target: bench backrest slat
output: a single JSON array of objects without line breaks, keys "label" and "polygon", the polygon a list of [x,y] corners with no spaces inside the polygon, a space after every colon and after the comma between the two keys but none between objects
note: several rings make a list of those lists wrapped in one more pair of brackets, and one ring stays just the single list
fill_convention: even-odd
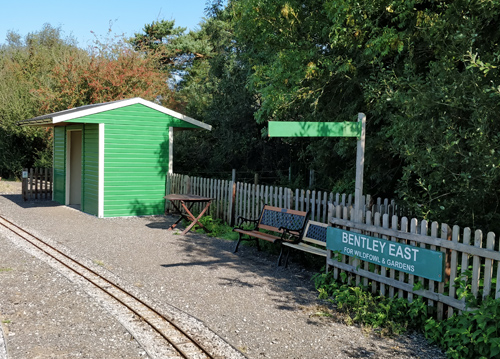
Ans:
[{"label": "bench backrest slat", "polygon": [[283,232],[279,230],[280,227],[284,227],[289,229],[293,231],[300,231],[303,229],[308,216],[307,212],[298,211],[289,209],[285,209],[277,207],[268,206],[266,205],[263,209],[260,217],[258,227],[264,229],[272,231]]},{"label": "bench backrest slat", "polygon": [[312,221],[308,221],[307,225],[305,229],[303,238],[301,239],[305,242],[313,243],[322,246],[326,247],[327,229],[328,225],[320,222]]}]

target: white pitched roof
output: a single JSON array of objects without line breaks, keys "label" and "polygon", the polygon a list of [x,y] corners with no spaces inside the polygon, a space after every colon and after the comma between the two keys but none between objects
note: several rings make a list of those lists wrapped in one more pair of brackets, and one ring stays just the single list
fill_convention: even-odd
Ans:
[{"label": "white pitched roof", "polygon": [[94,104],[79,107],[49,114],[22,121],[19,122],[19,125],[51,125],[78,118],[120,108],[123,107],[136,104],[140,104],[189,123],[207,130],[211,130],[212,127],[209,125],[194,119],[147,100],[140,98],[132,98],[130,99],[120,100],[106,103]]}]

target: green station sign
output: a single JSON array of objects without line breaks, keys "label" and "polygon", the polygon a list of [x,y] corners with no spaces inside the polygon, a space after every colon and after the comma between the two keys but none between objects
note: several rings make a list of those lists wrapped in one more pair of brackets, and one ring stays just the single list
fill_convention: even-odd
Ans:
[{"label": "green station sign", "polygon": [[269,137],[360,137],[361,133],[361,122],[292,122],[270,121],[268,124],[268,131]]},{"label": "green station sign", "polygon": [[443,253],[441,252],[395,242],[333,227],[328,227],[327,232],[327,248],[358,259],[389,268],[440,282],[443,281],[444,265]]}]

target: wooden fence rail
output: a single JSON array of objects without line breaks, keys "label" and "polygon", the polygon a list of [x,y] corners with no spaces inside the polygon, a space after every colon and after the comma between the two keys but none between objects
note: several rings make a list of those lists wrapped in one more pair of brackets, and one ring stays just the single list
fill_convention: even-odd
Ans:
[{"label": "wooden fence rail", "polygon": [[[474,297],[483,299],[489,296],[500,299],[500,253],[495,245],[495,234],[491,232],[487,234],[485,242],[482,231],[477,230],[472,234],[470,228],[450,227],[443,223],[420,221],[392,215],[369,212],[364,213],[364,223],[352,222],[353,212],[344,207],[330,205],[331,224],[343,229],[356,228],[364,234],[424,248],[444,252],[446,260],[445,281],[438,282],[366,262],[356,258],[340,254],[334,255],[329,251],[327,262],[328,267],[333,267],[333,275],[337,279],[342,271],[347,272],[350,283],[370,285],[372,292],[391,297],[402,297],[412,301],[416,295],[422,297],[427,301],[427,307],[435,309],[438,319],[452,316],[455,310],[467,310],[465,298],[458,298],[454,279],[459,278],[467,283]],[[481,247],[486,242],[486,248]]]},{"label": "wooden fence rail", "polygon": [[300,190],[293,191],[287,188],[201,178],[173,174],[168,176],[167,185],[167,193],[196,194],[214,198],[210,213],[212,217],[233,224],[236,217],[256,218],[264,204],[304,211],[311,211],[311,219],[346,229],[354,228],[364,234],[410,245],[443,252],[446,259],[445,281],[438,282],[363,261],[358,258],[341,255],[333,256],[330,250],[326,266],[331,269],[335,278],[339,278],[341,272],[346,272],[349,283],[369,287],[373,292],[384,296],[405,298],[412,302],[417,296],[423,298],[431,310],[435,312],[438,319],[452,316],[455,311],[467,310],[465,298],[458,298],[455,283],[456,278],[466,281],[472,295],[485,299],[488,295],[500,299],[500,253],[495,242],[495,233],[488,233],[484,239],[480,229],[472,233],[470,228],[450,227],[446,224],[410,218],[393,200],[374,199],[369,196],[363,197],[363,219],[361,224],[353,222],[353,195],[337,194],[318,191]]},{"label": "wooden fence rail", "polygon": [[[247,218],[257,218],[264,204],[304,211],[310,211],[310,218],[319,222],[327,223],[328,207],[330,203],[348,208],[352,208],[354,201],[353,195],[337,194],[312,190],[292,190],[284,187],[260,185],[246,183],[186,176],[178,174],[169,174],[167,178],[166,193],[193,194],[215,198],[208,213],[215,219],[220,219],[233,225],[235,219],[241,216]],[[370,196],[363,196],[364,210],[392,215],[401,214],[401,208],[397,206],[393,200],[379,198],[375,199]],[[166,210],[173,210],[170,204],[166,202]]]},{"label": "wooden fence rail", "polygon": [[22,193],[24,201],[33,200],[51,200],[52,198],[53,185],[52,176],[52,169],[48,168],[32,168],[28,169],[24,169],[22,179]]}]

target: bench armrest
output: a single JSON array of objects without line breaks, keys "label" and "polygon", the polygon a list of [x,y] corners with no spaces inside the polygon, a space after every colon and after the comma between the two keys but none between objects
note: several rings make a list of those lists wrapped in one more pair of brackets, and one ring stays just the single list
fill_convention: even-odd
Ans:
[{"label": "bench armrest", "polygon": [[282,241],[296,244],[300,242],[302,238],[302,234],[300,231],[294,230],[289,229],[285,227],[279,227],[280,231],[282,231],[281,240]]},{"label": "bench armrest", "polygon": [[236,223],[234,229],[238,228],[239,229],[243,229],[242,226],[243,223],[245,222],[249,222],[254,223],[257,228],[258,222],[260,220],[256,219],[248,219],[241,216],[239,216],[236,221]]}]

